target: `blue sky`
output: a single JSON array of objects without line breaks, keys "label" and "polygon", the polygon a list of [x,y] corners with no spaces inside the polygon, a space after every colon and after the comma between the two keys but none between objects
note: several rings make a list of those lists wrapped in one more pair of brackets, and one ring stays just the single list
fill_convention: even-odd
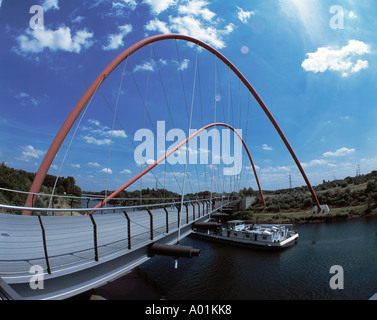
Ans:
[{"label": "blue sky", "polygon": [[[354,176],[359,165],[362,174],[377,169],[377,104],[376,55],[377,5],[375,1],[342,1],[341,7],[335,1],[297,0],[246,1],[120,0],[85,1],[57,0],[1,0],[0,5],[0,126],[0,160],[12,167],[36,172],[55,135],[81,96],[106,65],[127,48],[145,37],[161,33],[184,33],[204,41],[225,55],[245,75],[269,108],[295,151],[313,185],[330,179]],[[287,188],[290,174],[293,186],[302,186],[304,182],[283,143],[255,101],[248,102],[248,94],[226,67],[203,50],[182,42],[166,41],[144,48],[132,56],[117,68],[96,94],[77,128],[77,122],[63,144],[49,172],[54,175],[73,176],[84,190],[116,189],[142,169],[133,160],[134,148],[131,141],[136,131],[144,127],[153,130],[158,121],[166,121],[168,128],[173,128],[166,106],[169,102],[174,108],[174,127],[187,130],[188,119],[185,107],[194,106],[192,129],[213,122],[216,107],[216,120],[230,123],[237,128],[241,128],[254,160],[263,189]],[[179,192],[184,166],[165,169],[164,164],[131,188],[161,185]],[[189,192],[210,187],[211,165],[189,166]],[[41,5],[43,9],[43,30],[32,29],[29,24],[34,14],[29,11],[33,5]],[[256,186],[245,159],[244,177],[238,182],[240,186]],[[222,190],[221,170],[214,168],[218,179],[214,183],[218,192]],[[148,108],[150,121],[144,111],[145,104]],[[116,119],[110,108],[117,109]]]}]

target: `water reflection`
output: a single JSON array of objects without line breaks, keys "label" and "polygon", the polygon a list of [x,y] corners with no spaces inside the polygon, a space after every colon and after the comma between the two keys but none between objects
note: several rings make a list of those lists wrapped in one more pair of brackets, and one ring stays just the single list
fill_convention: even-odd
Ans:
[{"label": "water reflection", "polygon": [[[377,247],[376,236],[377,218],[371,218],[344,222],[325,224],[308,224],[297,227],[300,237],[297,244],[281,252],[259,251],[221,245],[190,238],[183,239],[182,245],[189,245],[201,250],[201,257],[190,259],[180,259],[178,270],[174,269],[173,260],[165,257],[156,257],[141,266],[146,273],[169,292],[169,299],[352,299],[367,299],[377,292]],[[329,272],[332,265],[339,265],[344,268],[345,276],[344,280],[345,286],[344,290],[332,290],[328,284],[332,276]]]}]

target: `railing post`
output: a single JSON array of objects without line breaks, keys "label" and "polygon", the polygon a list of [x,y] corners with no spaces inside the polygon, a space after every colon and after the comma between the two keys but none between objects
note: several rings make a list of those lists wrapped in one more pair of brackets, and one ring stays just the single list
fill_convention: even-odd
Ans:
[{"label": "railing post", "polygon": [[153,240],[153,216],[150,210],[151,209],[146,208],[148,209],[146,209],[149,214],[150,218],[150,240]]},{"label": "railing post", "polygon": [[127,225],[128,241],[128,249],[131,249],[131,225],[130,221],[131,222],[129,217],[125,209],[122,210],[122,211],[127,220]]},{"label": "railing post", "polygon": [[42,220],[39,214],[38,213],[38,218],[41,228],[42,232],[42,236],[44,249],[46,265],[47,265],[47,270],[50,275],[52,273],[51,270],[49,262],[47,247],[46,237],[45,230],[43,225]]},{"label": "railing post", "polygon": [[198,218],[200,218],[200,201],[197,202],[198,206]]},{"label": "railing post", "polygon": [[177,227],[181,226],[180,225],[180,218],[181,210],[181,206],[182,205],[178,204],[176,205],[175,205],[177,209],[177,214],[178,218],[177,223]]},{"label": "railing post", "polygon": [[168,224],[169,219],[168,221],[168,212],[166,208],[167,207],[163,207],[164,210],[166,214],[166,233],[170,232],[169,231]]},{"label": "railing post", "polygon": [[93,225],[93,235],[94,245],[95,257],[95,261],[97,261],[99,260],[98,255],[97,237],[97,226],[94,219],[92,214],[89,214],[91,221]]},{"label": "railing post", "polygon": [[186,207],[186,222],[188,225],[189,220],[188,213],[188,205],[186,204],[183,205]]},{"label": "railing post", "polygon": [[191,202],[191,204],[193,208],[193,222],[195,219],[195,207],[193,202]]}]

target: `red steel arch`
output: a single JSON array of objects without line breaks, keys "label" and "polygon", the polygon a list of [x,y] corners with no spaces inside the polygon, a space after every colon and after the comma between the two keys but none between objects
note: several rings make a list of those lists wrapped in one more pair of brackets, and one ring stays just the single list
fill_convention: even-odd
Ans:
[{"label": "red steel arch", "polygon": [[[236,67],[222,54],[207,44],[190,36],[178,34],[161,34],[146,38],[138,42],[127,49],[115,58],[98,76],[86,91],[67,118],[54,139],[41,164],[30,189],[30,193],[34,193],[39,193],[41,187],[44,179],[60,147],[74,123],[98,88],[103,82],[119,64],[136,51],[149,44],[163,40],[174,39],[187,41],[198,45],[213,54],[226,64],[239,78],[249,90],[263,110],[278,133],[290,153],[306,183],[314,201],[320,211],[321,209],[320,204],[316,195],[300,163],[288,141],[272,115],[264,103],[255,90],[248,81]],[[35,202],[35,197],[31,194],[29,194],[25,203],[25,207],[33,207]],[[31,215],[31,211],[24,211],[22,215]]]},{"label": "red steel arch", "polygon": [[174,148],[161,157],[129,181],[114,192],[101,202],[93,208],[100,208],[110,200],[118,195],[121,191],[125,189],[131,185],[151,170],[164,160],[168,158],[172,154],[186,144],[186,143],[206,129],[217,126],[223,126],[228,128],[232,130],[237,136],[241,141],[246,151],[254,173],[258,187],[261,199],[264,206],[266,206],[265,200],[263,194],[256,171],[251,155],[247,146],[244,140],[238,132],[231,126],[227,124],[223,123],[214,123],[207,125],[198,130],[179,144]]}]

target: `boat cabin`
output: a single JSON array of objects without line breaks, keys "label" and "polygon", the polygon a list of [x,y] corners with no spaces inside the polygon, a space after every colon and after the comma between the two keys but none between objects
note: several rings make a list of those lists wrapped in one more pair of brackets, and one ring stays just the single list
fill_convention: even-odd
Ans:
[{"label": "boat cabin", "polygon": [[227,228],[222,229],[222,235],[227,237],[254,241],[269,242],[278,242],[286,240],[290,235],[292,231],[292,225],[284,225],[250,224],[245,224],[245,221],[241,220],[232,220],[228,221]]}]

